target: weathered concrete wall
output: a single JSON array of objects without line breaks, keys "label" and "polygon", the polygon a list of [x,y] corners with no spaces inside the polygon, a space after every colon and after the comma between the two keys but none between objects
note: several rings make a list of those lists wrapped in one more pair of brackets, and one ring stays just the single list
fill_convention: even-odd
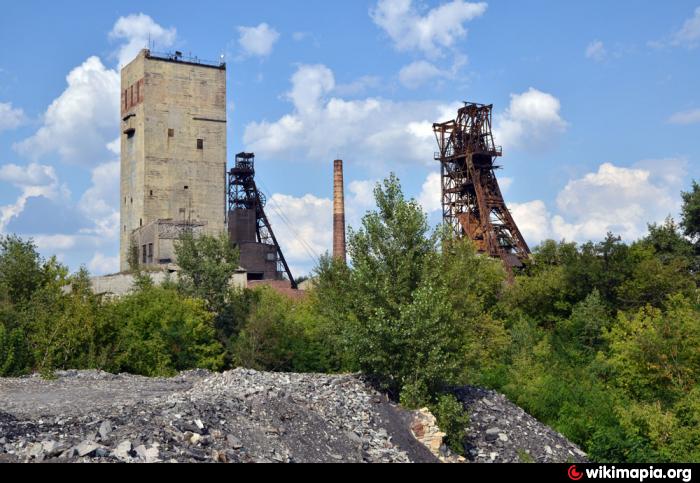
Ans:
[{"label": "weathered concrete wall", "polygon": [[151,57],[147,50],[143,50],[122,72],[121,199],[121,227],[120,266],[122,271],[128,270],[128,257],[132,231],[158,219],[186,220],[205,223],[204,233],[216,236],[225,230],[226,155],[226,67],[214,67]]},{"label": "weathered concrete wall", "polygon": [[[90,278],[93,293],[119,297],[126,295],[132,291],[134,287],[134,278],[133,274],[121,273],[117,274]],[[171,281],[176,282],[178,277],[177,272],[170,273],[166,271],[158,271],[149,273],[155,284],[160,285],[169,278]],[[247,276],[245,272],[241,271],[234,274],[231,282],[231,286],[237,288],[247,288]]]}]

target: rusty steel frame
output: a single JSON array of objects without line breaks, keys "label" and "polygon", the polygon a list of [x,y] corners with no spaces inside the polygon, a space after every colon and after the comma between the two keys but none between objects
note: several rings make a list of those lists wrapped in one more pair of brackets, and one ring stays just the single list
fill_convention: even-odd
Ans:
[{"label": "rusty steel frame", "polygon": [[458,111],[456,119],[441,123],[432,124],[439,149],[433,157],[441,163],[442,210],[444,223],[450,227],[454,237],[469,237],[475,244],[478,251],[501,259],[509,273],[530,256],[530,250],[505,203],[494,171],[499,168],[493,161],[502,155],[501,147],[495,145],[492,132],[492,105],[465,102]]}]

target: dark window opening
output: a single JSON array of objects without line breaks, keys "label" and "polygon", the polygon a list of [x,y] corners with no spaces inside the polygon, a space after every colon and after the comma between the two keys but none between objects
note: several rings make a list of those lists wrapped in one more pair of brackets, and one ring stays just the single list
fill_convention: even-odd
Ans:
[{"label": "dark window opening", "polygon": [[135,133],[135,129],[132,128],[125,131],[127,135],[127,139],[131,139],[133,138]]},{"label": "dark window opening", "polygon": [[142,225],[142,219],[140,219],[140,223],[139,223],[141,227]]},{"label": "dark window opening", "polygon": [[130,203],[133,204],[133,198],[130,198]]},{"label": "dark window opening", "polygon": [[147,262],[147,247],[148,246],[144,245],[142,247],[142,263],[146,264]]},{"label": "dark window opening", "polygon": [[149,243],[148,246],[148,262],[146,263],[152,264],[153,262],[153,243]]},{"label": "dark window opening", "polygon": [[262,280],[264,279],[264,273],[250,273],[250,272],[247,274],[247,278],[249,281]]},{"label": "dark window opening", "polygon": [[150,196],[153,196],[153,190],[150,190],[149,194],[150,192]]},{"label": "dark window opening", "polygon": [[124,232],[126,232],[127,228],[125,224],[124,227]]},{"label": "dark window opening", "polygon": [[188,190],[189,187],[186,185],[184,187],[185,190]]},{"label": "dark window opening", "polygon": [[203,149],[203,139],[197,139],[197,149]]},{"label": "dark window opening", "polygon": [[174,129],[170,128],[168,130],[168,137],[174,137]]}]

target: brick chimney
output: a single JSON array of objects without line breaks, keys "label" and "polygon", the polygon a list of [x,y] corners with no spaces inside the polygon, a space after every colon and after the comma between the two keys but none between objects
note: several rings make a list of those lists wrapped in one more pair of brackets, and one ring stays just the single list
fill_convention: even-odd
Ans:
[{"label": "brick chimney", "polygon": [[333,257],[346,263],[345,219],[344,198],[343,165],[343,160],[334,160],[334,193],[333,216]]}]

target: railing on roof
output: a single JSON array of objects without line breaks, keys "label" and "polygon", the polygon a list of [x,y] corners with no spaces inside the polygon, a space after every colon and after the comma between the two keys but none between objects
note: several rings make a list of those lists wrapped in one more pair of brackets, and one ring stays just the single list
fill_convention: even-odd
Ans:
[{"label": "railing on roof", "polygon": [[194,64],[215,67],[225,67],[226,64],[223,59],[217,62],[198,58],[199,57],[185,56],[181,51],[169,52],[158,52],[148,51],[147,57],[152,58]]}]

